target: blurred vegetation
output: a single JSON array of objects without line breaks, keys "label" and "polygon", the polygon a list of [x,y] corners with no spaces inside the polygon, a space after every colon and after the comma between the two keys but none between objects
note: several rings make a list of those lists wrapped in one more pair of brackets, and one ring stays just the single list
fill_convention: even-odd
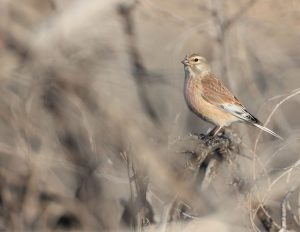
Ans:
[{"label": "blurred vegetation", "polygon": [[[180,0],[112,0],[108,1],[28,0],[2,0],[0,6],[0,231],[7,231],[208,231],[300,231],[300,223],[299,141],[300,45],[300,2],[296,0],[231,0],[227,1],[213,0],[186,1]],[[209,139],[204,135],[211,125],[194,116],[186,107],[182,93],[184,73],[181,61],[186,53],[199,52],[209,60],[217,76],[233,91],[249,110],[270,128],[286,139],[283,143],[254,128],[237,124],[216,138]]]}]

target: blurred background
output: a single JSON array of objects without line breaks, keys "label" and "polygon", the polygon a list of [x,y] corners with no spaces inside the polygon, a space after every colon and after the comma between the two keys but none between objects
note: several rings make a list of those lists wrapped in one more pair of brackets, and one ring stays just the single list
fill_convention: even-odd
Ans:
[{"label": "blurred background", "polygon": [[[270,218],[281,228],[298,230],[300,220],[299,167],[300,111],[299,107],[300,95],[300,2],[296,0],[225,0],[139,0],[81,1],[59,0],[0,0],[0,227],[2,231],[28,231],[77,230],[82,231],[121,230],[132,230],[126,224],[124,213],[131,194],[128,156],[137,161],[140,172],[146,172],[148,186],[147,199],[152,209],[153,223],[146,230],[165,231],[272,231],[255,219],[256,211],[252,209],[251,202],[259,202],[271,209]],[[229,165],[224,165],[217,174],[214,184],[216,195],[204,199],[211,205],[202,207],[201,216],[184,224],[176,222],[166,229],[164,215],[166,205],[170,204],[178,188],[175,172],[170,166],[183,161],[170,151],[170,144],[191,133],[206,133],[212,126],[192,114],[186,106],[182,93],[184,77],[183,66],[180,62],[186,54],[198,52],[208,59],[215,73],[249,110],[270,128],[287,140],[281,142],[264,133],[260,134],[258,129],[243,125],[233,125],[229,130],[237,133],[240,140],[240,153],[251,158],[236,157],[234,164],[244,171],[238,174],[245,180],[253,180],[242,196],[230,191],[230,182],[227,177]],[[286,212],[291,218],[284,227],[282,219],[282,205],[287,203],[287,196],[293,200]]]}]

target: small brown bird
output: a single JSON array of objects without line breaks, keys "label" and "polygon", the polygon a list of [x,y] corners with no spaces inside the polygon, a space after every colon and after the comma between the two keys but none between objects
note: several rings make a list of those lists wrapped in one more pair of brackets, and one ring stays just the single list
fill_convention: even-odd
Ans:
[{"label": "small brown bird", "polygon": [[212,72],[210,67],[205,58],[204,58],[197,54],[193,54],[186,57],[182,62],[184,65],[185,76],[184,89],[184,94],[186,102],[190,110],[198,116],[206,121],[207,121],[217,126],[208,134],[212,136],[216,135],[223,127],[231,125],[234,122],[243,122],[254,126],[282,140],[284,139],[264,126],[260,121],[247,111],[245,107],[240,102],[223,84],[222,82],[218,80]]}]

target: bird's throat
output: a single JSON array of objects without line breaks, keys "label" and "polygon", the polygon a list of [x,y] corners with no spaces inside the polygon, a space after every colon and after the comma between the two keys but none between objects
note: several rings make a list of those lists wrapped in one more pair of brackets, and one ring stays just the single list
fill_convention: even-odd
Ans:
[{"label": "bird's throat", "polygon": [[202,66],[202,68],[195,66],[196,67],[187,66],[183,69],[185,69],[185,78],[202,78],[206,76],[211,74],[211,69],[209,68],[203,68]]}]

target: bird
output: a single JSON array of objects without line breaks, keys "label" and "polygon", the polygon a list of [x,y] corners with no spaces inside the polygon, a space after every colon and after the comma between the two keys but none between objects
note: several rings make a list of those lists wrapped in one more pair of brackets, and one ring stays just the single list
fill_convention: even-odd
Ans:
[{"label": "bird", "polygon": [[210,131],[208,135],[213,137],[226,127],[236,122],[240,122],[252,125],[276,137],[281,140],[285,140],[283,138],[271,130],[265,127],[258,119],[248,112],[244,105],[231,92],[213,73],[211,67],[205,58],[195,52],[194,54],[188,55],[181,62],[184,66],[185,77],[184,84],[184,97],[188,107],[192,112],[202,119],[215,125],[215,127]]}]

